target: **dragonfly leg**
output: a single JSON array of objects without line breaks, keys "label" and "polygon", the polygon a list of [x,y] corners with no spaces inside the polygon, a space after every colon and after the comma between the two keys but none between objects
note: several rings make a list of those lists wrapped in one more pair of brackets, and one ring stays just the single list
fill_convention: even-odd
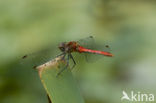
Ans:
[{"label": "dragonfly leg", "polygon": [[63,57],[62,56],[61,60],[65,60],[66,53],[62,53]]},{"label": "dragonfly leg", "polygon": [[64,55],[62,58],[62,61],[64,59],[66,55],[65,56],[66,52],[65,54],[64,52],[56,56],[57,57]]},{"label": "dragonfly leg", "polygon": [[[65,67],[58,72],[56,77],[58,77],[69,65],[69,54],[67,58],[67,63]],[[65,53],[65,55],[66,55],[66,54]],[[64,55],[64,57],[65,57],[65,56]]]},{"label": "dragonfly leg", "polygon": [[55,57],[58,57],[65,54],[64,52],[60,54]]},{"label": "dragonfly leg", "polygon": [[76,63],[72,55],[73,54],[69,54],[71,59],[72,59],[73,63],[74,63],[71,69],[71,70],[75,67]]}]

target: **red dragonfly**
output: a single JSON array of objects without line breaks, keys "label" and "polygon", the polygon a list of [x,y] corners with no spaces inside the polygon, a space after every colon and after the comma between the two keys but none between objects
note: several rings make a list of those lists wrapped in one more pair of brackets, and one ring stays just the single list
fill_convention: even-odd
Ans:
[{"label": "red dragonfly", "polygon": [[[103,56],[112,57],[113,55],[113,54],[107,51],[103,51],[92,49],[89,48],[89,47],[81,45],[82,43],[80,42],[85,41],[85,39],[83,39],[79,41],[73,41],[60,43],[58,47],[62,53],[58,56],[63,56],[62,59],[65,59],[67,55],[67,63],[65,67],[60,70],[62,71],[59,71],[57,75],[60,75],[69,65],[69,60],[70,58],[73,62],[75,64],[71,67],[74,68],[76,64],[76,63],[71,53],[75,52],[82,53],[89,53],[94,55],[95,54],[101,55]],[[27,58],[28,56],[29,55],[25,55],[24,57],[23,55],[23,59]],[[91,36],[86,39],[93,39],[93,37]],[[107,45],[105,45],[105,48],[109,48],[109,46]]]}]

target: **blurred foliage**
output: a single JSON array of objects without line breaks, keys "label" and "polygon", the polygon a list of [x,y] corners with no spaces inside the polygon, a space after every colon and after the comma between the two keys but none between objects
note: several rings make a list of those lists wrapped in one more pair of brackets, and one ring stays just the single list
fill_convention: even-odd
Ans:
[{"label": "blurred foliage", "polygon": [[75,54],[74,56],[76,60],[77,64],[73,71],[73,73],[78,81],[79,85],[87,103],[119,103],[122,95],[122,90],[131,91],[131,90],[152,93],[156,93],[156,68],[155,61],[156,43],[155,38],[156,28],[156,2],[152,0],[80,0],[74,1],[70,0],[0,0],[0,61],[0,103],[46,103],[47,99],[45,91],[39,79],[37,72],[31,68],[19,65],[20,59],[23,55],[37,51],[39,51],[48,46],[52,47],[63,41],[76,40],[80,38],[84,38],[88,36],[93,35],[98,42],[103,43],[108,42],[110,45],[115,56],[112,58],[104,58],[94,63],[89,64],[85,62],[84,58]]}]

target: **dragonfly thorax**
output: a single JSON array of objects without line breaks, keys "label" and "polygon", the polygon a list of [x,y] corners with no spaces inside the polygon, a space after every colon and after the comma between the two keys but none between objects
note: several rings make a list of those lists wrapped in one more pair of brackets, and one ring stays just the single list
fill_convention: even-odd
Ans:
[{"label": "dragonfly thorax", "polygon": [[59,44],[59,48],[62,52],[69,53],[73,52],[77,50],[78,44],[77,43],[72,41],[73,42],[64,42]]}]

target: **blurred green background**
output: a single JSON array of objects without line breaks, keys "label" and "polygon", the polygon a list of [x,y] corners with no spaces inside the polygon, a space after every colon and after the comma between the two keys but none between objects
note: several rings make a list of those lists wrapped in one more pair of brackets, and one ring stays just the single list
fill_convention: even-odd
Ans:
[{"label": "blurred green background", "polygon": [[130,91],[156,94],[156,45],[155,47],[156,41],[156,2],[153,0],[0,0],[0,103],[48,103],[45,91],[39,79],[37,72],[31,68],[18,66],[21,57],[25,54],[40,50],[48,46],[59,43],[59,42],[73,40],[86,37],[92,35],[94,36],[96,40],[102,43],[109,42],[113,54],[116,55],[112,58],[104,58],[94,63],[86,63],[84,59],[74,54],[77,64],[73,71],[73,73],[78,82],[82,94],[86,102],[87,103],[121,103],[122,91],[124,90],[130,94]]}]

